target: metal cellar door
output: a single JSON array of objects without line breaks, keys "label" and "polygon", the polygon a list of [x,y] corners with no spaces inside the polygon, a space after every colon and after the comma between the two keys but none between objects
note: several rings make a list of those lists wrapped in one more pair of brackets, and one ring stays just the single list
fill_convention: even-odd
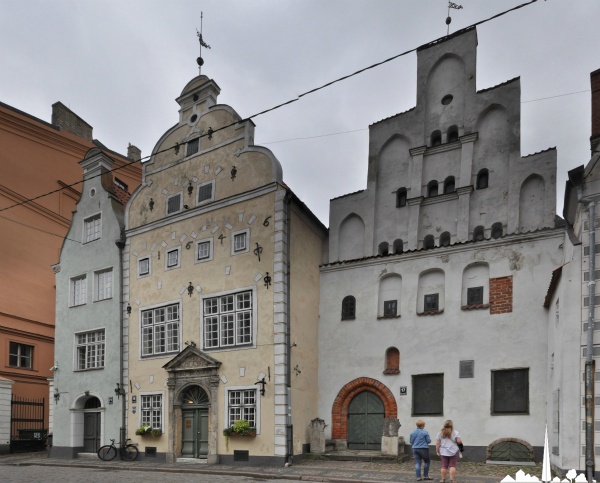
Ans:
[{"label": "metal cellar door", "polygon": [[348,449],[368,450],[381,451],[381,446],[382,430],[385,413],[383,403],[377,395],[368,391],[363,391],[355,396],[350,403],[348,410],[347,439]]}]

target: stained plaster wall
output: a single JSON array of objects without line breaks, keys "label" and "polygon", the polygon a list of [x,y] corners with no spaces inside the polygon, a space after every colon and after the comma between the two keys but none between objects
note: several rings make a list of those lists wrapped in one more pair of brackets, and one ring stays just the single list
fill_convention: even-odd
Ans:
[{"label": "stained plaster wall", "polygon": [[[60,261],[56,269],[56,339],[55,361],[58,368],[54,373],[54,388],[60,393],[60,399],[54,404],[54,430],[52,456],[72,457],[74,451],[81,450],[83,446],[83,413],[72,409],[82,409],[87,398],[85,390],[101,401],[101,445],[109,443],[111,438],[119,440],[121,423],[122,405],[115,395],[116,382],[120,381],[120,300],[121,288],[120,265],[120,252],[115,242],[121,238],[124,206],[104,188],[112,185],[112,176],[108,173],[101,177],[93,177],[111,168],[111,160],[93,148],[80,164],[88,168],[84,175],[82,194],[61,251]],[[83,332],[105,328],[105,363],[104,368],[78,371],[76,355],[76,333]],[[113,298],[95,301],[95,271],[112,268]],[[87,300],[85,305],[71,306],[71,278],[86,274],[87,280]],[[101,238],[88,243],[80,243],[84,238],[84,219],[99,213],[101,214]],[[109,397],[114,397],[113,404],[109,404]]]}]

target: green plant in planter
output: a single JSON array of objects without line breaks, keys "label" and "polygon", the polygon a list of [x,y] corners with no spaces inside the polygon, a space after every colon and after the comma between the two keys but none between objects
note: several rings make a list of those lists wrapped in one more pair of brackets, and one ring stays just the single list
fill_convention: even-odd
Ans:
[{"label": "green plant in planter", "polygon": [[256,429],[250,425],[250,423],[245,419],[241,419],[236,421],[233,425],[223,430],[223,433],[226,438],[226,447],[228,451],[229,437],[233,434],[237,434],[242,436],[246,436],[251,435],[256,433]]},{"label": "green plant in planter", "polygon": [[157,438],[161,436],[162,435],[162,431],[159,429],[154,429],[150,431],[152,432],[151,433],[152,437]]},{"label": "green plant in planter", "polygon": [[150,425],[143,425],[135,431],[135,434],[138,435],[142,436],[148,434],[152,429]]}]

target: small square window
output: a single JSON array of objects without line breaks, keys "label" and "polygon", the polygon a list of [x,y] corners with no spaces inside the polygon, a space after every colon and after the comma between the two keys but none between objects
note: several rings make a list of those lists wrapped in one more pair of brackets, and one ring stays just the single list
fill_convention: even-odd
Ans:
[{"label": "small square window", "polygon": [[151,258],[147,257],[138,260],[138,275],[140,276],[144,276],[149,274],[150,272],[150,259]]},{"label": "small square window", "polygon": [[476,305],[483,304],[483,287],[481,286],[479,287],[471,287],[467,289],[467,305]]},{"label": "small square window", "polygon": [[205,240],[197,242],[197,261],[204,261],[212,259],[212,240]]},{"label": "small square window", "polygon": [[249,251],[249,234],[250,236],[249,230],[245,230],[233,233],[232,242],[232,256],[240,253],[244,253]]},{"label": "small square window", "polygon": [[167,205],[167,214],[170,214],[175,213],[181,211],[182,207],[181,206],[181,194],[179,193],[177,194],[172,196],[168,198]]},{"label": "small square window", "polygon": [[9,347],[9,366],[30,369],[32,369],[32,362],[33,346],[18,343],[14,342],[10,342]]},{"label": "small square window", "polygon": [[397,314],[397,300],[392,300],[388,301],[384,301],[384,317],[395,317]]},{"label": "small square window", "polygon": [[181,249],[177,248],[176,249],[168,251],[167,250],[166,257],[166,269],[176,268],[179,267],[180,261],[180,250]]},{"label": "small square window", "polygon": [[213,200],[213,182],[209,182],[198,186],[198,204],[203,204]]},{"label": "small square window", "polygon": [[437,293],[433,294],[428,294],[424,296],[424,311],[435,311],[439,310],[439,295],[440,294]]},{"label": "small square window", "polygon": [[188,141],[187,145],[186,156],[189,156],[198,152],[199,150],[199,138],[196,138],[189,141]]}]

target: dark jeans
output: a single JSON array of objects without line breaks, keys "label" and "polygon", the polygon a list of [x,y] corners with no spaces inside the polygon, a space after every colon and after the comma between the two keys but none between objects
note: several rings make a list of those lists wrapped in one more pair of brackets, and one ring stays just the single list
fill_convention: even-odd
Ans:
[{"label": "dark jeans", "polygon": [[421,477],[421,466],[423,460],[424,462],[423,477],[428,477],[428,475],[430,464],[429,448],[413,448],[413,453],[415,460],[415,467],[416,477],[419,478]]}]

